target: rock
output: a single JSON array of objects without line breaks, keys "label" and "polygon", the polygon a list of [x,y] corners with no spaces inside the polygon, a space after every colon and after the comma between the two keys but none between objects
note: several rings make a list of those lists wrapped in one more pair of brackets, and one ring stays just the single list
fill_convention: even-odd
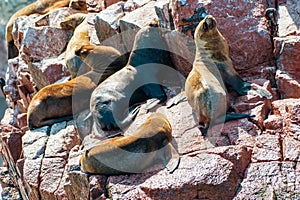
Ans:
[{"label": "rock", "polygon": [[283,199],[296,199],[300,197],[299,189],[297,180],[299,180],[300,175],[296,168],[295,163],[291,162],[285,162],[271,161],[273,162],[268,162],[250,163],[250,164],[245,174],[246,176],[244,180],[242,181],[240,189],[234,199],[276,199],[274,198]]},{"label": "rock", "polygon": [[254,124],[247,119],[241,119],[237,120],[229,121],[225,123],[221,133],[222,135],[226,135],[229,139],[231,144],[234,145],[245,145],[251,147],[253,147],[255,143],[255,137],[260,134],[261,134],[262,131]]},{"label": "rock", "polygon": [[300,69],[298,64],[300,61],[300,57],[297,52],[299,52],[300,48],[300,36],[289,36],[282,38],[277,37],[274,39],[275,45],[275,56],[277,59],[277,65],[279,70],[277,71],[276,76],[277,83],[279,92],[282,98],[299,98],[297,90],[299,89],[300,75],[299,71]]},{"label": "rock", "polygon": [[24,34],[23,44],[20,49],[22,58],[28,62],[37,62],[49,57],[57,56],[62,53],[66,46],[68,39],[68,31],[58,28],[50,27],[28,27]]},{"label": "rock", "polygon": [[93,199],[106,199],[105,195],[107,195],[106,192],[106,187],[107,177],[102,175],[94,175],[89,177],[90,185],[90,198]]},{"label": "rock", "polygon": [[95,25],[96,33],[100,43],[101,43],[106,40],[113,36],[119,32],[119,27],[118,25],[119,19],[125,15],[124,11],[123,13],[124,2],[120,2],[110,6],[106,9],[97,14],[95,20]]},{"label": "rock", "polygon": [[70,73],[69,72],[67,68],[65,63],[64,58],[60,57],[58,58],[53,58],[43,59],[42,61],[29,64],[29,70],[33,80],[35,83],[38,89],[41,89],[46,86],[53,83],[61,81],[62,79],[69,78]]},{"label": "rock", "polygon": [[299,162],[300,160],[300,145],[299,141],[296,140],[290,137],[286,137],[283,139],[282,146],[283,160],[286,161],[290,161]]},{"label": "rock", "polygon": [[170,9],[169,8],[169,3],[171,3],[167,0],[163,0],[165,1],[160,1],[156,2],[155,7],[156,14],[157,14],[160,25],[160,27],[172,30],[173,28],[174,30],[173,23],[171,17]]},{"label": "rock", "polygon": [[[283,100],[279,100],[272,102],[272,111],[275,116],[277,116],[276,120],[279,120],[275,122],[274,123],[276,128],[280,123],[281,129],[280,133],[281,132],[286,136],[290,136],[290,137],[295,139],[300,142],[300,131],[299,120],[298,113],[299,115],[300,104],[299,99],[285,99]],[[275,129],[271,127],[270,127],[270,129]]]},{"label": "rock", "polygon": [[125,2],[124,7],[124,11],[129,12],[130,12],[139,8],[150,2],[152,0],[129,0]]},{"label": "rock", "polygon": [[154,1],[150,1],[149,3],[138,9],[126,14],[119,22],[122,35],[123,42],[127,44],[129,44],[129,48],[126,49],[129,51],[132,49],[135,34],[137,33],[139,29],[146,25],[154,19],[157,18],[154,6],[155,2]]},{"label": "rock", "polygon": [[282,157],[280,137],[277,135],[276,135],[263,134],[256,137],[256,141],[255,145],[253,149],[252,162],[258,162],[277,161],[282,160]]},{"label": "rock", "polygon": [[86,1],[87,5],[87,10],[90,12],[101,12],[99,11],[104,10],[111,5],[116,3],[120,1],[118,0],[88,0]]},{"label": "rock", "polygon": [[102,0],[86,0],[87,6],[87,11],[90,12],[100,12],[104,7],[104,1]]},{"label": "rock", "polygon": [[299,13],[299,9],[300,5],[298,1],[294,0],[288,0],[286,4],[287,5],[283,5],[279,6],[278,15],[278,21],[277,23],[279,24],[278,29],[278,35],[279,37],[283,37],[291,35],[300,35],[299,25],[300,25],[299,21],[300,19],[299,14],[297,14],[297,9]]},{"label": "rock", "polygon": [[67,183],[66,183],[64,188],[67,194],[69,200],[77,200],[79,196],[80,199],[89,199],[89,182],[88,175],[78,171],[74,171],[69,173]]},{"label": "rock", "polygon": [[[264,18],[264,12],[266,8],[266,4],[255,2],[248,2],[232,1],[228,3],[227,1],[201,1],[195,2],[191,0],[183,1],[173,0],[171,4],[172,12],[174,19],[175,30],[181,31],[182,27],[187,24],[182,22],[182,18],[193,16],[195,7],[205,7],[206,11],[215,17],[217,21],[219,30],[227,40],[230,50],[230,56],[233,62],[233,66],[237,69],[238,72],[244,76],[260,76],[262,70],[262,66],[273,66],[272,47],[266,25],[266,21]],[[193,36],[189,32],[188,35]],[[256,52],[260,52],[259,56]]]},{"label": "rock", "polygon": [[235,189],[238,185],[238,178],[236,172],[233,168],[233,164],[227,160],[218,155],[204,153],[193,157],[182,157],[179,168],[170,174],[165,170],[156,171],[147,173],[119,176],[110,176],[108,179],[108,191],[112,199],[124,198],[131,199],[138,198],[145,199],[149,198],[150,199],[154,198],[161,199],[193,199],[202,198],[221,199],[219,198],[230,199],[234,196]]}]

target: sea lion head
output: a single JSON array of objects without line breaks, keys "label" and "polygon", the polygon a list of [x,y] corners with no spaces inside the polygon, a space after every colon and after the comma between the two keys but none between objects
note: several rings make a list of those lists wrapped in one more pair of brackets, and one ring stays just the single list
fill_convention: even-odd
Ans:
[{"label": "sea lion head", "polygon": [[162,31],[157,21],[153,20],[150,23],[138,31],[135,37],[133,48],[129,59],[129,64],[135,67],[145,64],[154,63],[158,63],[168,65],[170,65],[170,57],[167,44]]},{"label": "sea lion head", "polygon": [[69,7],[76,10],[87,11],[87,7],[86,0],[71,0],[69,4]]},{"label": "sea lion head", "polygon": [[86,14],[82,13],[77,13],[72,15],[71,15],[65,18],[60,24],[60,26],[64,29],[71,30],[75,30],[76,27],[83,22],[86,18]]},{"label": "sea lion head", "polygon": [[79,49],[75,51],[75,54],[80,57],[83,61],[91,67],[93,68],[93,71],[95,71],[103,73],[106,68],[108,67],[112,68],[116,71],[120,69],[126,65],[126,59],[125,55],[121,55],[119,51],[112,47],[108,46],[85,45],[84,45],[79,48]]},{"label": "sea lion head", "polygon": [[218,34],[217,25],[216,19],[211,15],[207,15],[199,24],[196,29],[194,35],[194,37],[196,41],[199,40],[208,41],[213,35]]}]

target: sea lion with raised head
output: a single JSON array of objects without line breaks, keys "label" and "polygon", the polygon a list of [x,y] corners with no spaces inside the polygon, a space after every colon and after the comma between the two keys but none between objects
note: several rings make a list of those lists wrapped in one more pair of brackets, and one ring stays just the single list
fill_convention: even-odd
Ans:
[{"label": "sea lion with raised head", "polygon": [[90,38],[88,34],[88,25],[87,20],[86,18],[87,14],[81,13],[76,13],[65,18],[60,24],[63,29],[69,29],[74,30],[73,34],[67,45],[65,56],[65,60],[67,68],[68,68],[71,75],[71,79],[76,77],[80,66],[80,74],[83,74],[90,70],[84,63],[79,56],[78,56],[74,53],[79,50],[82,46],[86,45],[90,45]]},{"label": "sea lion with raised head", "polygon": [[88,108],[91,94],[98,84],[104,80],[109,76],[119,70],[126,65],[126,59],[115,49],[111,47],[90,45],[88,46],[84,46],[78,50],[77,54],[80,55],[84,62],[92,68],[92,70],[83,75],[82,75],[63,83],[53,84],[46,86],[36,93],[32,99],[28,108],[27,115],[28,126],[31,129],[63,121],[72,117],[72,115]]},{"label": "sea lion with raised head", "polygon": [[151,168],[156,164],[163,164],[171,174],[178,166],[180,158],[178,153],[171,143],[172,139],[172,129],[170,124],[165,115],[158,113],[152,113],[143,124],[138,127],[136,131],[128,136],[119,136],[98,142],[96,146],[84,152],[81,157],[80,162],[80,166],[82,171],[93,174],[113,175],[129,173],[141,173]]},{"label": "sea lion with raised head", "polygon": [[158,74],[160,73],[163,66],[168,66],[172,65],[169,52],[167,49],[167,45],[157,24],[153,23],[144,27],[136,34],[132,52],[130,53],[128,64],[122,69],[108,78],[97,87],[92,94],[90,104],[90,110],[97,128],[98,126],[104,130],[116,130],[128,126],[133,120],[138,112],[140,103],[147,101],[146,109],[150,109],[163,102],[167,99],[167,97],[158,79]]},{"label": "sea lion with raised head", "polygon": [[214,17],[208,14],[199,24],[196,28],[194,35],[194,38],[196,46],[196,52],[193,67],[187,78],[185,85],[185,94],[188,102],[197,113],[199,120],[199,124],[207,128],[210,123],[218,123],[226,120],[249,117],[250,115],[234,113],[225,115],[229,106],[229,101],[226,88],[223,82],[224,78],[228,80],[230,77],[225,76],[229,74],[233,77],[239,77],[230,66],[223,69],[219,69],[214,60],[220,60],[225,61],[229,58],[224,56],[224,51],[227,50],[224,46],[226,43],[217,43],[219,46],[216,45],[216,40],[222,37],[216,27],[216,21]]},{"label": "sea lion with raised head", "polygon": [[[38,0],[34,2],[19,10],[12,15],[9,20],[6,26],[6,42],[8,55],[8,59],[18,56],[19,52],[18,48],[15,46],[12,34],[14,22],[16,18],[23,16],[28,16],[35,13],[40,14],[45,14],[49,12],[58,8],[70,6],[70,7],[75,9],[80,10],[86,9],[86,6],[84,6],[85,2],[85,0],[39,0]],[[82,6],[77,6],[79,5],[79,1]],[[75,3],[73,3],[73,1],[75,1]]]}]

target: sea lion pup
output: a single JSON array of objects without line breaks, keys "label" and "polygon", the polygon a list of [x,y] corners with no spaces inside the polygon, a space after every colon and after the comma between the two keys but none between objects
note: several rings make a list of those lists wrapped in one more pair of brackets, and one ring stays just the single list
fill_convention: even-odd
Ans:
[{"label": "sea lion pup", "polygon": [[86,69],[81,69],[81,73],[85,73],[85,72],[89,71],[88,66],[84,66],[84,64],[82,60],[81,60],[79,56],[75,55],[75,52],[79,50],[82,46],[86,45],[90,45],[90,39],[88,33],[88,25],[87,20],[86,18],[87,14],[81,13],[76,13],[65,18],[60,24],[63,29],[70,29],[74,30],[73,35],[69,41],[66,49],[65,60],[67,68],[68,68],[71,75],[71,78],[75,78],[80,66],[80,68],[84,67]]},{"label": "sea lion pup", "polygon": [[117,71],[126,65],[126,61],[117,50],[111,47],[89,45],[91,46],[84,46],[79,50],[83,60],[92,68],[92,71],[63,83],[49,85],[43,88],[35,94],[30,103],[27,113],[27,117],[28,127],[31,129],[63,121],[72,118],[72,115],[88,108],[91,93],[96,88],[98,84]]},{"label": "sea lion pup", "polygon": [[133,120],[138,112],[140,103],[147,101],[146,109],[150,109],[163,102],[167,99],[167,97],[158,79],[158,73],[160,73],[163,66],[168,66],[172,65],[169,52],[167,49],[167,44],[162,36],[161,31],[157,26],[157,24],[153,23],[144,27],[136,34],[132,52],[130,53],[128,64],[122,69],[108,78],[95,89],[92,94],[90,104],[90,110],[94,120],[95,127],[105,130],[116,130],[128,126]]},{"label": "sea lion pup", "polygon": [[251,117],[249,115],[233,113],[226,116],[226,112],[229,105],[229,101],[226,89],[223,82],[221,74],[225,72],[219,71],[217,66],[212,58],[220,56],[220,48],[215,47],[215,40],[210,40],[210,38],[214,38],[217,33],[216,25],[216,21],[211,15],[207,15],[199,24],[196,28],[194,35],[194,38],[196,46],[196,52],[193,67],[187,78],[185,85],[185,94],[188,102],[197,113],[199,118],[199,124],[207,128],[211,122],[214,123],[218,123],[227,120],[247,117]]},{"label": "sea lion pup", "polygon": [[[8,59],[18,56],[19,52],[18,48],[16,47],[14,43],[12,34],[14,21],[17,18],[21,16],[28,16],[35,13],[40,14],[45,14],[53,10],[58,8],[70,6],[70,7],[75,9],[80,10],[84,9],[84,5],[83,7],[77,7],[76,1],[77,2],[78,1],[85,2],[82,0],[73,0],[75,3],[72,3],[72,0],[37,0],[37,1],[34,2],[19,10],[12,15],[9,20],[6,26],[6,42],[8,54]],[[86,10],[86,5],[85,8]]]},{"label": "sea lion pup", "polygon": [[171,143],[172,139],[172,131],[171,126],[165,115],[158,113],[152,113],[146,120],[135,132],[128,136],[120,136],[100,141],[96,146],[84,152],[81,157],[80,162],[81,171],[94,174],[113,175],[128,173],[140,173],[144,172],[152,167],[156,164],[163,164],[168,170],[171,173],[177,168],[180,160],[179,155]]}]

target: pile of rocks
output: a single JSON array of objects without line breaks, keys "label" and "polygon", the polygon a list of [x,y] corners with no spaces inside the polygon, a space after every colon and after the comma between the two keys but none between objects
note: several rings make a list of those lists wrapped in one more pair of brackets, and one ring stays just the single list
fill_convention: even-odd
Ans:
[{"label": "pile of rocks", "polygon": [[[279,12],[279,34],[274,39],[275,49],[272,49],[267,23],[264,16],[267,5],[261,1],[196,1],[190,0],[184,1],[174,0],[170,1],[130,0],[124,2],[113,0],[87,0],[90,43],[122,47],[121,52],[129,52],[136,32],[143,26],[157,17],[164,28],[172,30],[169,34],[181,32],[183,26],[188,24],[181,20],[194,14],[194,8],[202,6],[217,19],[219,29],[229,43],[231,56],[235,68],[244,79],[262,85],[274,94],[271,100],[261,99],[256,96],[238,96],[231,91],[231,101],[233,110],[237,112],[256,114],[252,120],[242,119],[229,122],[211,128],[205,137],[197,127],[191,108],[187,102],[183,102],[169,109],[163,106],[154,111],[166,114],[173,128],[173,144],[181,155],[181,161],[177,170],[170,174],[159,165],[154,171],[141,174],[114,176],[90,175],[80,172],[78,165],[81,153],[80,149],[83,138],[79,136],[79,130],[85,129],[78,125],[77,119],[30,131],[22,132],[21,128],[26,126],[26,112],[29,102],[36,91],[46,85],[64,80],[69,74],[64,62],[64,51],[69,38],[72,33],[59,27],[59,21],[76,11],[69,8],[62,8],[42,16],[33,15],[18,18],[13,35],[20,50],[20,56],[9,61],[8,79],[6,90],[13,109],[8,110],[1,123],[1,133],[2,153],[6,162],[14,186],[18,188],[23,199],[104,199],[108,197],[114,199],[123,198],[134,199],[138,198],[161,199],[240,199],[269,197],[283,199],[300,197],[300,120],[298,116],[300,109],[300,103],[298,90],[300,81],[299,66],[300,58],[298,54],[300,48],[299,21],[299,2],[295,0],[280,1]],[[192,34],[189,30],[186,40],[173,40],[166,35],[169,44],[173,47],[179,47],[171,51],[181,55],[185,55],[185,59],[179,58],[174,54],[172,58],[177,70],[186,76],[191,68],[194,59]],[[129,130],[144,122],[145,117],[150,115],[142,110]],[[94,138],[89,135],[85,140]]]}]

